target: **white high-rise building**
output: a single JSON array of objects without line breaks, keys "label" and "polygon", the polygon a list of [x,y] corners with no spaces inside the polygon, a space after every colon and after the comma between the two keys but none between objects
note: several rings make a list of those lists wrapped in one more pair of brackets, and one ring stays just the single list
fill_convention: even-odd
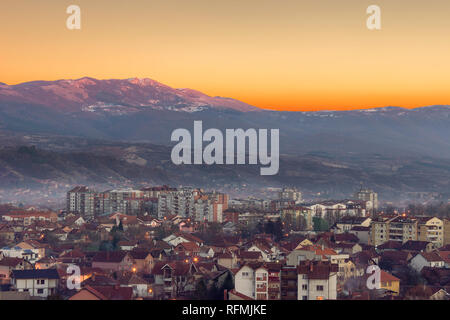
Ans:
[{"label": "white high-rise building", "polygon": [[298,204],[302,202],[302,193],[295,188],[282,188],[284,189],[280,192],[279,193],[279,199],[285,201],[293,201],[297,204]]},{"label": "white high-rise building", "polygon": [[374,214],[378,209],[378,194],[371,190],[361,188],[360,191],[355,194],[355,199],[366,201],[366,210],[371,213]]}]

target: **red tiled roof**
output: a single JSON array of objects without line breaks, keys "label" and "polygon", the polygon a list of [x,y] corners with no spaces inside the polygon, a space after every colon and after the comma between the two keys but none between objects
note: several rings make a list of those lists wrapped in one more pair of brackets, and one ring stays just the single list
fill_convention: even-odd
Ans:
[{"label": "red tiled roof", "polygon": [[238,255],[239,258],[242,259],[258,259],[262,257],[262,256],[261,252],[257,251],[241,251]]},{"label": "red tiled roof", "polygon": [[177,237],[181,237],[191,242],[203,243],[204,241],[201,239],[191,234],[187,233],[180,232],[176,232],[175,234]]},{"label": "red tiled roof", "polygon": [[450,251],[439,251],[438,253],[441,258],[447,263],[450,263]]},{"label": "red tiled roof", "polygon": [[0,266],[15,267],[20,264],[20,263],[24,261],[23,259],[19,258],[4,257],[1,261],[0,259]]},{"label": "red tiled roof", "polygon": [[381,282],[386,282],[399,281],[401,280],[392,275],[382,270],[380,270],[380,278]]},{"label": "red tiled roof", "polygon": [[423,252],[419,254],[421,255],[429,262],[436,262],[443,261],[443,260],[439,255],[437,252]]},{"label": "red tiled roof", "polygon": [[102,300],[131,300],[133,295],[133,288],[131,287],[104,286],[103,286],[87,286],[83,289],[89,290],[88,291],[95,295]]},{"label": "red tiled roof", "polygon": [[338,265],[324,262],[320,261],[303,261],[298,265],[297,270],[298,274],[306,274],[309,279],[329,279],[330,274],[338,271]]},{"label": "red tiled roof", "polygon": [[178,243],[177,247],[183,247],[184,250],[189,251],[199,251],[200,249],[200,247],[196,244],[198,243],[192,242],[183,242],[179,244]]}]

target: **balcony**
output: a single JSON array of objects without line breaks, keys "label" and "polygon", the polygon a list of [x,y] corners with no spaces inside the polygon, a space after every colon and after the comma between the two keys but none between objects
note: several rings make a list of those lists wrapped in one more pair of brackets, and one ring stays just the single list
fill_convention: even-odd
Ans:
[{"label": "balcony", "polygon": [[256,277],[256,281],[265,281],[263,282],[267,281],[267,277]]},{"label": "balcony", "polygon": [[269,276],[269,279],[268,277],[269,282],[279,282],[280,280],[281,279],[277,276]]},{"label": "balcony", "polygon": [[268,290],[268,292],[273,294],[274,293],[280,293],[280,288],[278,287],[269,287]]}]

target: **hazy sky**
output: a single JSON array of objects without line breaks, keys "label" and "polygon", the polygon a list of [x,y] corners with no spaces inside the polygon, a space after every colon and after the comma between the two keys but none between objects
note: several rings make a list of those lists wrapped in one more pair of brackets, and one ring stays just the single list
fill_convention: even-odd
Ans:
[{"label": "hazy sky", "polygon": [[[89,76],[102,79],[113,78],[148,77],[174,87],[186,87],[199,90],[208,94],[232,97],[260,107],[291,110],[342,109],[393,105],[409,107],[437,104],[450,104],[450,0],[444,0],[254,0],[120,0],[0,0],[0,82],[11,84],[34,80],[51,80]],[[366,8],[373,3],[381,7],[382,31],[371,31],[366,28]],[[66,8],[73,3],[81,7],[82,29],[74,31],[66,29]]]}]

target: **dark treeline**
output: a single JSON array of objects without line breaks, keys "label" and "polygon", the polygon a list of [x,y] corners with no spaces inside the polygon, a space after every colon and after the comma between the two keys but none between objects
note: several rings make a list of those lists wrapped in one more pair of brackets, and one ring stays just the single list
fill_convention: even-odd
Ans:
[{"label": "dark treeline", "polygon": [[406,209],[408,213],[412,214],[413,215],[417,215],[434,216],[442,218],[450,218],[450,203],[449,203],[439,202],[441,203],[426,204],[428,205],[418,204],[412,204],[408,205]]}]

